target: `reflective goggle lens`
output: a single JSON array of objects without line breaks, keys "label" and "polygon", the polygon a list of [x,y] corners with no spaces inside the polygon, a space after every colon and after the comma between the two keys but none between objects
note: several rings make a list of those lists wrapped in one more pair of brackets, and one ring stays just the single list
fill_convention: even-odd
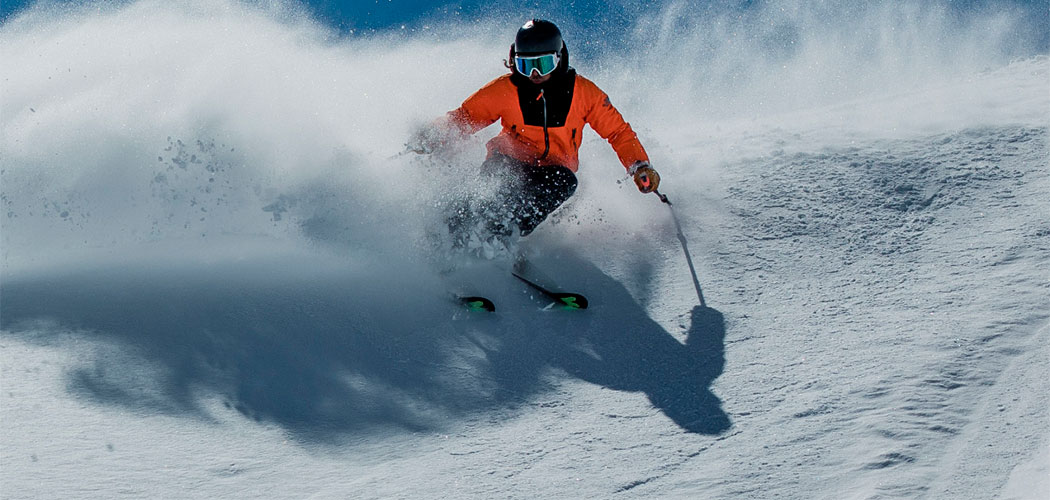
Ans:
[{"label": "reflective goggle lens", "polygon": [[533,71],[538,71],[540,76],[546,76],[555,70],[559,63],[559,59],[556,53],[534,56],[516,56],[515,61],[518,72],[526,76],[531,76]]}]

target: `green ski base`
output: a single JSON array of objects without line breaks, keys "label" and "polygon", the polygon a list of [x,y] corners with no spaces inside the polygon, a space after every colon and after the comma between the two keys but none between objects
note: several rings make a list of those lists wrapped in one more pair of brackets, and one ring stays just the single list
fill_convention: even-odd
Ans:
[{"label": "green ski base", "polygon": [[529,279],[515,272],[512,275],[527,284],[549,298],[555,301],[554,305],[560,309],[571,310],[581,310],[588,308],[588,300],[582,294],[557,292],[544,287]]},{"label": "green ski base", "polygon": [[485,297],[475,296],[468,296],[464,297],[458,297],[458,300],[469,310],[475,312],[487,311],[488,312],[495,312],[495,306],[493,302]]}]

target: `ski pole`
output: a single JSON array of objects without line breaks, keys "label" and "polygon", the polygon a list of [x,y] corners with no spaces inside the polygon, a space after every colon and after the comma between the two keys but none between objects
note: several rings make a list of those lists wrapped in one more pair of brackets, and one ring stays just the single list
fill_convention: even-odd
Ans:
[{"label": "ski pole", "polygon": [[401,157],[413,152],[415,152],[411,150],[406,148],[405,150],[398,153],[387,158],[387,161],[389,161],[401,158]]},{"label": "ski pole", "polygon": [[677,231],[677,236],[680,242],[684,252],[701,307],[706,307],[706,305],[701,288],[688,246],[685,236],[672,204],[666,196],[655,189],[653,192],[658,196],[661,201],[667,205],[672,217]]}]

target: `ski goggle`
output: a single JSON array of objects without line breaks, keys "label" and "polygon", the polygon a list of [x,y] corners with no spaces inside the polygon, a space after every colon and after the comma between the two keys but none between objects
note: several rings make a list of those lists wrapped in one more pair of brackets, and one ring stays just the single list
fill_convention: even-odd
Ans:
[{"label": "ski goggle", "polygon": [[531,76],[534,71],[538,71],[539,76],[546,76],[556,69],[560,61],[559,53],[552,53],[533,56],[515,56],[515,63],[517,71],[523,75],[527,76]]}]

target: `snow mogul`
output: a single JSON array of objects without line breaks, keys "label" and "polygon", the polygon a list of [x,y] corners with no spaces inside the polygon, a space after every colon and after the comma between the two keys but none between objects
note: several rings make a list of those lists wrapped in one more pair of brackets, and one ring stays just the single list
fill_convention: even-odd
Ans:
[{"label": "snow mogul", "polygon": [[467,226],[476,229],[479,221],[495,237],[510,238],[516,230],[518,235],[526,236],[575,193],[577,186],[578,150],[583,138],[583,128],[586,123],[610,144],[642,193],[652,193],[658,188],[660,180],[636,134],[600,88],[569,66],[569,53],[560,31],[551,21],[532,19],[518,30],[504,65],[512,71],[493,80],[471,95],[456,109],[417,131],[406,146],[409,151],[425,155],[440,150],[500,120],[502,131],[487,143],[487,156],[481,166],[482,174],[501,178],[498,200],[480,210],[454,209],[447,222],[454,239],[461,247]]}]

